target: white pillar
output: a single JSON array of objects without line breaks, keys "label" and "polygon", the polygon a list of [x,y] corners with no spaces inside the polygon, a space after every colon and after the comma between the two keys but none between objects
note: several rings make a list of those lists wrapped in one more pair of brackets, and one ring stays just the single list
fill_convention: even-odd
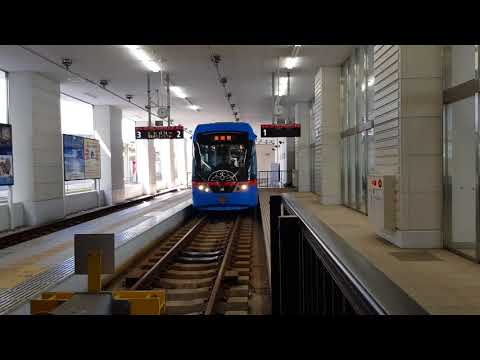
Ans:
[{"label": "white pillar", "polygon": [[13,202],[23,202],[24,207],[25,221],[26,225],[35,225],[61,218],[65,215],[64,200],[64,190],[61,123],[60,114],[60,88],[58,83],[33,72],[11,72],[9,76],[9,111],[13,134],[13,156],[15,176],[15,184],[13,188]]},{"label": "white pillar", "polygon": [[315,93],[314,112],[311,127],[313,134],[312,140],[315,146],[314,155],[315,161],[314,167],[315,189],[312,189],[319,194],[321,203],[326,204],[341,204],[340,159],[341,150],[340,135],[341,129],[340,106],[340,67],[321,67],[315,78]]},{"label": "white pillar", "polygon": [[110,205],[124,200],[125,194],[123,152],[122,125],[122,114],[121,109],[107,105],[102,106],[94,106],[93,112],[95,133],[95,137],[99,140],[101,149],[101,172],[100,189],[104,192],[106,204]]},{"label": "white pillar", "polygon": [[296,122],[300,124],[301,128],[301,137],[296,138],[295,149],[295,168],[297,173],[296,184],[299,192],[307,192],[311,191],[311,170],[310,137],[311,137],[310,128],[309,107],[308,103],[297,103],[294,109]]},{"label": "white pillar", "polygon": [[[442,247],[441,225],[442,219],[442,65],[441,46],[408,46],[376,45],[374,58],[375,64],[375,76],[376,110],[375,125],[376,159],[375,170],[378,175],[394,175],[396,179],[396,230],[392,232],[383,231],[380,235],[402,247],[423,248]],[[393,100],[388,103],[384,100],[386,93]]]}]

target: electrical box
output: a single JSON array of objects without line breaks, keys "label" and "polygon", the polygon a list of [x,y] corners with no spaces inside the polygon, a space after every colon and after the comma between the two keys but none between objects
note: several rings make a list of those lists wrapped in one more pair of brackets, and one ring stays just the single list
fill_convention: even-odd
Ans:
[{"label": "electrical box", "polygon": [[368,176],[368,221],[375,227],[377,231],[382,232],[384,230],[395,231],[395,198],[394,194],[395,180],[395,176]]}]

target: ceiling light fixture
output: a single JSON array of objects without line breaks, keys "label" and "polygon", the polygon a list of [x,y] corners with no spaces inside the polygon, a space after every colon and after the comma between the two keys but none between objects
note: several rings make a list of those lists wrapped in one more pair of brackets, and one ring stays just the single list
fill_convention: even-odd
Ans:
[{"label": "ceiling light fixture", "polygon": [[285,66],[287,69],[291,69],[295,68],[298,64],[298,57],[287,57],[285,61]]},{"label": "ceiling light fixture", "polygon": [[286,77],[280,77],[279,82],[278,96],[285,96],[287,93],[288,82],[288,78]]},{"label": "ceiling light fixture", "polygon": [[189,108],[195,111],[199,111],[200,109],[200,107],[196,105],[190,105]]},{"label": "ceiling light fixture", "polygon": [[159,72],[162,68],[149,56],[147,52],[138,45],[123,45],[127,48],[128,48],[132,55],[138,60],[143,63],[145,67],[149,70],[153,72]]},{"label": "ceiling light fixture", "polygon": [[176,96],[182,99],[188,98],[187,97],[187,96],[180,87],[176,86],[171,86],[170,89]]}]

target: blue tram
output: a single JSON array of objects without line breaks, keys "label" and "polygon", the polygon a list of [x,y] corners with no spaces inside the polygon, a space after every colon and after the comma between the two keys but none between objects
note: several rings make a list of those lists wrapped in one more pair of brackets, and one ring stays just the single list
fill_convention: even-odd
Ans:
[{"label": "blue tram", "polygon": [[197,126],[193,135],[192,193],[193,199],[193,207],[199,210],[224,211],[257,208],[257,164],[255,146],[256,135],[249,124],[241,122],[219,122],[210,124],[202,124]]}]

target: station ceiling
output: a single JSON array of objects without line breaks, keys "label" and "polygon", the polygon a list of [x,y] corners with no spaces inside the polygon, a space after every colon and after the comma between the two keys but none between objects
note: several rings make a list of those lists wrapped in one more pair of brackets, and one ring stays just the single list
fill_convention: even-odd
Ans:
[{"label": "station ceiling", "polygon": [[[145,48],[164,60],[174,85],[180,86],[193,103],[201,107],[201,111],[197,112],[188,108],[184,100],[172,96],[171,115],[173,120],[192,129],[196,124],[217,121],[233,121],[232,112],[224,96],[224,89],[219,85],[216,71],[210,60],[210,54],[215,53],[222,55],[221,69],[227,78],[232,94],[232,102],[236,104],[242,121],[247,121],[255,125],[261,122],[270,122],[272,114],[271,77],[277,66],[278,58],[290,56],[293,45],[244,45],[149,45]],[[73,59],[71,70],[97,82],[103,79],[109,80],[108,88],[119,94],[134,94],[133,102],[143,106],[147,104],[146,75],[146,68],[121,45],[24,45],[30,49],[60,64],[63,57]],[[62,92],[95,105],[116,105],[122,108],[127,117],[138,121],[146,119],[146,112],[139,109],[93,85],[80,79],[38,56],[17,45],[0,45],[0,68],[6,71],[36,71],[60,82]],[[345,45],[303,45],[300,50],[298,67],[291,72],[291,101],[310,101],[313,96],[313,77],[319,66],[332,66],[341,64],[349,55],[353,47]],[[151,79],[152,89],[158,88],[160,81],[160,73],[153,73]],[[155,91],[151,95],[155,100]]]}]

